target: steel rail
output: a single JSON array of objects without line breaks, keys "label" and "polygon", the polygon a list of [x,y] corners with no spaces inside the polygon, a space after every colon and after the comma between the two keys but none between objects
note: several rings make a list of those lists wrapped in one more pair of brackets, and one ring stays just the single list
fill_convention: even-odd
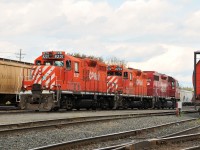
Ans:
[{"label": "steel rail", "polygon": [[[126,148],[124,147],[129,147],[129,146],[134,144],[130,142],[128,143],[123,143],[119,145],[115,145],[110,147],[106,147],[98,149],[94,149],[97,150],[111,150],[109,149],[118,150],[122,150]],[[196,131],[199,127],[200,129],[200,125],[195,127],[194,127],[186,129],[187,130],[182,130],[182,131],[171,134],[164,136],[159,137],[161,138],[166,138],[176,136],[183,134],[185,134],[192,131]],[[143,143],[145,143],[145,140],[141,142],[138,143],[137,144],[137,148],[141,147],[141,146],[138,146],[139,144],[140,143],[140,145],[142,145],[143,148]]]},{"label": "steel rail", "polygon": [[[195,133],[197,134],[190,134],[178,136],[169,137],[165,138],[157,138],[151,139],[144,141],[130,144],[124,145],[123,145],[120,147],[115,147],[117,148],[113,150],[117,150],[134,149],[140,150],[146,148],[150,148],[157,145],[157,146],[161,146],[161,145],[165,144],[165,145],[169,143],[174,143],[182,141],[182,142],[187,141],[191,141],[195,140],[200,139],[200,133]],[[184,149],[182,150],[200,150],[198,149],[200,146],[195,146],[193,147],[192,147]]]},{"label": "steel rail", "polygon": [[181,150],[200,150],[200,145],[199,146],[189,147]]},{"label": "steel rail", "polygon": [[[56,113],[60,114],[58,113],[71,113],[72,111],[72,113],[76,112],[74,113],[87,112],[91,112],[93,111],[83,110],[79,110],[65,111],[67,110],[53,111],[54,112],[50,111],[39,111],[25,110],[21,110],[15,109],[17,110],[0,110],[0,115],[5,115],[5,114],[7,115],[12,114],[10,115],[15,114],[22,114],[20,113],[25,114],[23,113],[28,114],[32,113],[35,114],[43,114],[47,113],[46,114]],[[198,113],[197,110],[182,110],[183,115],[185,113]],[[170,112],[174,112],[174,113],[176,112],[175,108],[174,110],[169,110],[165,109],[161,111]],[[142,111],[149,110],[158,111],[155,109],[147,109],[143,110],[139,110]],[[123,110],[107,110],[105,111],[125,111]],[[136,111],[138,110],[127,109],[129,110],[125,110],[127,111]],[[105,110],[96,110],[98,112],[104,112]]]},{"label": "steel rail", "polygon": [[112,150],[118,148],[124,147],[128,145],[132,144],[132,142],[127,142],[129,143],[124,143],[116,145],[106,147],[102,148],[94,149],[95,150]]},{"label": "steel rail", "polygon": [[[190,141],[200,139],[200,133],[195,133],[197,134],[191,134],[179,136],[169,137],[167,138],[153,139],[148,140],[136,143],[129,143],[126,145],[122,145],[119,147],[116,146],[115,148],[114,145],[112,150],[129,150],[127,149],[133,150],[131,149],[136,150],[141,150],[146,148],[147,149],[151,148],[152,147],[157,145],[158,146],[165,144],[166,145],[168,143],[174,143],[182,141],[182,142],[186,141]],[[200,146],[193,146],[195,147],[191,147],[184,149],[181,150],[199,150]],[[100,149],[103,150],[111,150],[109,149]]]},{"label": "steel rail", "polygon": [[170,143],[174,142],[172,143],[183,141],[188,141],[198,139],[200,139],[200,133],[195,133],[197,134],[190,134],[178,136],[164,138],[156,139],[149,140],[152,145],[160,145],[164,143],[167,144],[165,143]]},{"label": "steel rail", "polygon": [[164,136],[160,137],[162,138],[166,138],[169,137],[178,136],[183,134],[187,134],[188,132],[195,131],[199,128],[200,128],[200,125],[198,126],[186,129],[182,131],[171,134]]},{"label": "steel rail", "polygon": [[122,132],[99,136],[75,140],[61,143],[53,144],[36,148],[32,149],[33,150],[48,150],[65,149],[70,149],[79,146],[87,145],[93,143],[99,143],[100,141],[103,142],[110,140],[114,140],[116,139],[123,138],[131,136],[135,136],[145,132],[154,131],[156,129],[160,129],[160,128],[172,125],[179,123],[185,123],[183,122],[198,120],[196,118],[184,120],[177,122],[173,122],[156,126],[145,128],[134,130]]}]

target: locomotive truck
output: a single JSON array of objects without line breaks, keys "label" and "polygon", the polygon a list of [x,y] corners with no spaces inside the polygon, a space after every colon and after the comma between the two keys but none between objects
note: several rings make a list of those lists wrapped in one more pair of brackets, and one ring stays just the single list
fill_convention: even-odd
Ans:
[{"label": "locomotive truck", "polygon": [[43,54],[34,60],[31,77],[23,77],[29,80],[23,80],[22,85],[22,90],[20,93],[20,105],[22,109],[37,110],[42,110],[46,111],[57,110],[61,108],[68,110],[84,108],[89,109],[95,109],[99,108],[104,109],[120,109],[137,108],[141,109],[154,108],[174,108],[177,100],[179,100],[179,92],[178,81],[172,77],[152,71],[148,71],[144,72],[140,70],[132,68],[127,68],[120,65],[108,65],[98,60],[87,58],[78,58],[67,54],[63,51],[49,51],[41,53]]}]

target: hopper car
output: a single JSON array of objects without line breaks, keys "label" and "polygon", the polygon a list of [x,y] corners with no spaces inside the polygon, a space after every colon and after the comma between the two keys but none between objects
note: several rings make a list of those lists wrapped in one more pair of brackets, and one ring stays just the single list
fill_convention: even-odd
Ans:
[{"label": "hopper car", "polygon": [[32,64],[30,63],[17,61],[3,58],[0,58],[0,106],[18,106],[17,98],[16,96],[18,95],[21,90],[21,89],[23,77],[25,74],[26,76],[31,73]]},{"label": "hopper car", "polygon": [[176,103],[180,98],[178,81],[172,77],[153,71],[143,71],[132,68],[127,68],[121,65],[109,65],[96,59],[84,58],[78,58],[67,54],[63,51],[47,51],[42,53],[39,57],[35,59],[32,69],[31,77],[24,77],[20,94],[20,105],[21,109],[48,111],[55,111],[60,109],[64,109],[68,110],[85,108],[86,109],[95,109],[99,108],[104,109],[127,109],[136,108],[140,109],[157,108],[157,109],[164,108],[174,108]]}]

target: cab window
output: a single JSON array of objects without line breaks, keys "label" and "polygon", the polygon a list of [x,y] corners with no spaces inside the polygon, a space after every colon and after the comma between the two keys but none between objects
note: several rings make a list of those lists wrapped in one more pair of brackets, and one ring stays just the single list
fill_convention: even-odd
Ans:
[{"label": "cab window", "polygon": [[75,62],[75,73],[78,73],[79,71],[79,63],[77,62]]},{"label": "cab window", "polygon": [[130,73],[130,81],[132,81],[132,73]]},{"label": "cab window", "polygon": [[66,68],[67,70],[71,70],[71,62],[72,61],[68,60],[66,62]]},{"label": "cab window", "polygon": [[124,72],[124,78],[128,78],[128,72]]}]

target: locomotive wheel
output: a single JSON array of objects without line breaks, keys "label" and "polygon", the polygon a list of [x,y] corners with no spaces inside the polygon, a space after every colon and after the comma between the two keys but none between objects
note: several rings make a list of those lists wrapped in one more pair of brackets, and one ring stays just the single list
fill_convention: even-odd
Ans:
[{"label": "locomotive wheel", "polygon": [[60,109],[57,107],[55,107],[50,110],[52,111],[58,111]]},{"label": "locomotive wheel", "polygon": [[101,107],[104,111],[105,110],[109,108],[109,102],[107,100],[103,100],[102,102],[101,100]]},{"label": "locomotive wheel", "polygon": [[123,106],[123,109],[128,109],[129,105],[127,101],[127,100],[124,99],[122,102],[123,104],[122,108]]},{"label": "locomotive wheel", "polygon": [[66,100],[66,110],[72,110],[73,106],[73,103],[71,99],[69,98],[67,99]]},{"label": "locomotive wheel", "polygon": [[92,108],[91,106],[92,110],[96,110],[96,106],[92,106]]}]

